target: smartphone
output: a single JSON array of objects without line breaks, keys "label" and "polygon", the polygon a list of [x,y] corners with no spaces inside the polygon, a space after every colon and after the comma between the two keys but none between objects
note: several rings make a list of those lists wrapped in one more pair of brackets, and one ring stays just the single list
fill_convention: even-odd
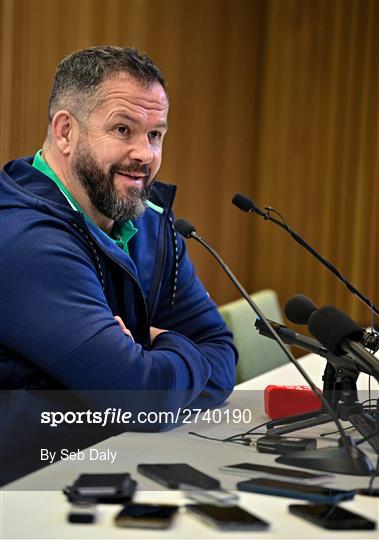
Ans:
[{"label": "smartphone", "polygon": [[334,504],[340,501],[352,499],[357,492],[353,490],[348,491],[335,489],[326,487],[305,485],[292,482],[286,482],[268,478],[255,478],[247,481],[237,483],[237,489],[244,491],[293,498],[301,499],[319,503]]},{"label": "smartphone", "polygon": [[325,529],[340,530],[372,530],[376,529],[376,523],[346,509],[333,505],[322,504],[320,505],[289,505],[289,512]]},{"label": "smartphone", "polygon": [[185,492],[185,496],[195,502],[200,503],[204,503],[222,506],[229,506],[234,504],[239,500],[239,495],[236,493],[222,489],[214,490],[202,490],[197,487],[185,484],[180,484],[180,489]]},{"label": "smartphone", "polygon": [[212,490],[220,488],[220,483],[219,481],[184,463],[171,463],[169,464],[139,464],[137,468],[138,472],[164,486],[173,489],[181,489],[181,484],[186,484],[207,490]]},{"label": "smartphone", "polygon": [[71,503],[70,510],[67,517],[68,522],[73,523],[85,523],[87,524],[95,522],[97,517],[97,510],[95,501],[89,499],[75,502],[76,503]]},{"label": "smartphone", "polygon": [[273,477],[281,476],[283,480],[295,482],[299,482],[308,484],[321,483],[326,481],[331,478],[331,475],[320,473],[312,473],[296,469],[292,469],[272,466],[247,463],[240,463],[232,465],[222,466],[219,469],[225,472],[232,473],[250,478],[257,472],[263,473]]},{"label": "smartphone", "polygon": [[179,507],[177,505],[159,504],[140,504],[132,503],[125,506],[115,518],[115,525],[121,527],[130,527],[158,529],[166,529],[170,526]]},{"label": "smartphone", "polygon": [[136,482],[130,477],[129,473],[117,473],[103,474],[92,473],[88,474],[81,474],[72,485],[64,488],[63,492],[71,503],[77,503],[81,501],[92,500],[96,503],[108,504],[124,504],[132,499],[134,493],[136,488]]},{"label": "smartphone", "polygon": [[237,506],[221,506],[205,504],[199,504],[197,505],[186,505],[186,509],[201,520],[208,524],[213,526],[220,530],[229,531],[233,530],[238,531],[264,530],[268,528],[269,524],[256,516]]}]

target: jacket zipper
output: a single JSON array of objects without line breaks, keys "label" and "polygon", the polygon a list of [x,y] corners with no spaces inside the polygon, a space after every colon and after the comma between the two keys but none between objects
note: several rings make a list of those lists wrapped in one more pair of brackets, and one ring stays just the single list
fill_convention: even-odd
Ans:
[{"label": "jacket zipper", "polygon": [[[148,322],[151,327],[151,321],[156,310],[156,306],[158,299],[157,293],[158,289],[162,284],[166,258],[167,258],[167,226],[175,194],[175,192],[171,195],[171,199],[161,218],[159,228],[158,241],[159,257],[156,266],[156,270],[153,277],[153,282],[148,295],[147,306],[149,317]],[[160,243],[163,243],[161,250],[160,248]]]}]

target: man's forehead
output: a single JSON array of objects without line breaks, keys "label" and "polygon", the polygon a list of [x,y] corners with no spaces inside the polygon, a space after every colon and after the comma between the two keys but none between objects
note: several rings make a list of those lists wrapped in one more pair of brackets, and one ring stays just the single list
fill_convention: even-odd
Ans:
[{"label": "man's forehead", "polygon": [[[124,120],[128,122],[134,123],[138,120],[132,116],[128,114],[123,110],[112,110],[109,115],[109,118],[113,120]],[[160,128],[168,129],[167,116],[168,115],[162,114],[162,119],[155,124],[155,127]]]},{"label": "man's forehead", "polygon": [[148,85],[144,84],[127,74],[121,73],[105,79],[101,85],[101,91],[103,99],[103,103],[113,99],[125,99],[138,106],[163,112],[168,109],[168,101],[166,93],[163,87],[157,80]]}]

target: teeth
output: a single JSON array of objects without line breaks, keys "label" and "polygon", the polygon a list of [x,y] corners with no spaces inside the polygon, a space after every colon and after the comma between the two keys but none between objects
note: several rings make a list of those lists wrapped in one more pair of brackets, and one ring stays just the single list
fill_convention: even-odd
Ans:
[{"label": "teeth", "polygon": [[135,180],[138,180],[142,178],[142,176],[136,176],[126,173],[120,172],[119,174],[130,177],[131,178]]}]

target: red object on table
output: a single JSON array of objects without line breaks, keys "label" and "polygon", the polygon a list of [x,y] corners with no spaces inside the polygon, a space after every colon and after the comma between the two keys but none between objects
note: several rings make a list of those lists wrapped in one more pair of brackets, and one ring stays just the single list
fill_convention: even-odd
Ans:
[{"label": "red object on table", "polygon": [[322,402],[313,392],[309,386],[286,386],[270,385],[265,388],[264,395],[264,400],[265,412],[269,418],[273,420],[285,417],[318,410],[322,407]]}]

